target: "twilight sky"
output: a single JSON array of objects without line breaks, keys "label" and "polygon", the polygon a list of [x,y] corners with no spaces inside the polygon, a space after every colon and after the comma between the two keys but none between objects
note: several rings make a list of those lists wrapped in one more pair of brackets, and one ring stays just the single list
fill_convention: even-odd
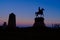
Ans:
[{"label": "twilight sky", "polygon": [[8,24],[8,20],[9,14],[13,12],[16,16],[16,24],[18,25],[29,26],[33,24],[34,23],[35,13],[35,12],[39,11],[38,10],[39,5],[40,7],[45,9],[44,13],[45,23],[47,24],[51,24],[60,23],[60,0],[0,0],[0,25],[4,24],[2,23],[6,21]]}]

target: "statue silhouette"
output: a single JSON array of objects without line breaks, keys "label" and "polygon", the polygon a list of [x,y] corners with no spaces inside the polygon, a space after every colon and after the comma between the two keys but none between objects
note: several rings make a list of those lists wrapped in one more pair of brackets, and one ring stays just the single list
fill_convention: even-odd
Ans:
[{"label": "statue silhouette", "polygon": [[42,8],[41,10],[39,6],[38,10],[39,11],[35,13],[37,18],[38,15],[44,15],[43,12],[44,9]]},{"label": "statue silhouette", "polygon": [[36,14],[35,22],[33,26],[35,28],[38,30],[43,29],[45,28],[44,17],[37,17],[38,15],[42,15],[40,16],[44,15],[43,12],[44,9],[42,8],[41,10],[39,6],[38,12],[34,13]]}]

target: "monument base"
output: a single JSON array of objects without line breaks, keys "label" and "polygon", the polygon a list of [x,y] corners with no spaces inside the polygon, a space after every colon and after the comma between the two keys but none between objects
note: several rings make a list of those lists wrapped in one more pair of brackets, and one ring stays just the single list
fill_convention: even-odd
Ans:
[{"label": "monument base", "polygon": [[39,18],[35,18],[35,24],[34,22],[33,28],[40,30],[45,28],[46,27],[44,23],[44,18],[42,17],[37,17]]}]

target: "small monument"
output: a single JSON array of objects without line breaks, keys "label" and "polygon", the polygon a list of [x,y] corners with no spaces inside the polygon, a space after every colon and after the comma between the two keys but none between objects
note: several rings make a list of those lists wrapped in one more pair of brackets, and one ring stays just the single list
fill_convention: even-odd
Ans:
[{"label": "small monument", "polygon": [[43,7],[41,10],[39,6],[38,10],[39,11],[35,13],[36,16],[35,21],[33,27],[39,30],[44,28],[45,26],[44,22],[44,18],[43,9],[44,11]]},{"label": "small monument", "polygon": [[6,22],[4,22],[3,25],[5,28],[7,26]]}]

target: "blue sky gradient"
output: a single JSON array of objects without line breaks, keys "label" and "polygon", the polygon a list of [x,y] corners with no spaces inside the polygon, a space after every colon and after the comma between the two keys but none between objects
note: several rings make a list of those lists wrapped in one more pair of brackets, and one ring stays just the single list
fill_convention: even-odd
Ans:
[{"label": "blue sky gradient", "polygon": [[60,23],[60,0],[0,0],[0,25],[2,25],[5,20],[8,24],[8,20],[9,14],[13,12],[16,16],[16,24],[19,25],[33,25],[35,16],[35,12],[39,11],[38,10],[39,5],[40,7],[45,9],[44,13],[45,23],[47,24],[51,24]]}]

